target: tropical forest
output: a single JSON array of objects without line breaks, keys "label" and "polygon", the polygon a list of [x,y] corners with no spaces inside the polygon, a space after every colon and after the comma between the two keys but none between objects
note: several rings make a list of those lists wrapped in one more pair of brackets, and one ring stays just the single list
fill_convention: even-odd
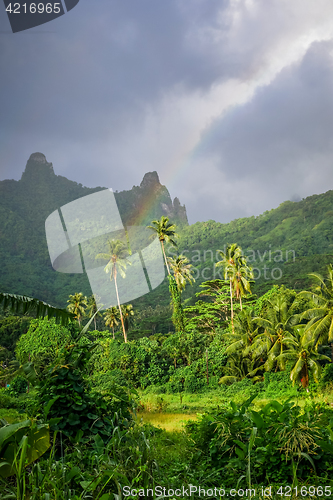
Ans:
[{"label": "tropical forest", "polygon": [[[156,171],[146,174],[140,186],[114,194],[124,227],[124,237],[114,234],[89,242],[84,250],[107,277],[107,290],[116,300],[107,308],[90,286],[86,273],[59,273],[50,260],[45,232],[45,221],[52,212],[62,206],[106,188],[91,189],[54,174],[53,167],[36,154],[31,156],[20,181],[0,181],[1,254],[0,332],[0,499],[43,500],[201,499],[249,498],[258,500],[333,498],[333,284],[332,191],[296,202],[289,201],[264,214],[223,224],[211,221],[188,224],[185,207],[160,184]],[[131,271],[131,257],[144,233],[159,248],[163,272],[161,282],[142,295],[124,303],[121,292]],[[131,226],[139,227],[134,239],[127,237]]]}]

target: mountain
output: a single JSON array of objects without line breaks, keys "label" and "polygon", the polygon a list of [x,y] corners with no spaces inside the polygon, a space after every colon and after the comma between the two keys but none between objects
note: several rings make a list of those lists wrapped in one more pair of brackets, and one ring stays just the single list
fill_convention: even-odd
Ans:
[{"label": "mountain", "polygon": [[[298,202],[286,201],[278,207],[259,216],[239,219],[223,224],[211,220],[188,225],[186,211],[177,198],[173,202],[166,187],[161,185],[156,171],[145,174],[141,184],[129,190],[114,193],[124,225],[147,225],[154,219],[166,215],[177,224],[180,236],[177,251],[172,247],[166,249],[169,256],[184,253],[194,266],[195,285],[186,287],[182,297],[192,303],[202,281],[222,277],[221,269],[215,269],[215,264],[220,258],[218,250],[224,250],[227,244],[234,242],[241,246],[255,272],[254,292],[260,295],[276,284],[284,284],[297,290],[310,286],[309,273],[314,271],[324,273],[328,263],[333,263],[333,191],[311,196]],[[45,236],[45,220],[56,209],[74,200],[105,189],[101,187],[88,188],[55,174],[53,167],[41,153],[34,153],[29,159],[20,181],[6,180],[0,182],[0,291],[25,294],[41,299],[59,307],[65,307],[68,295],[80,291],[87,295],[92,294],[86,274],[63,274],[52,269]],[[170,300],[166,280],[151,293],[136,300],[134,304],[142,308],[159,305],[167,305]]]},{"label": "mountain", "polygon": [[[62,306],[66,305],[68,295],[79,289],[87,294],[91,294],[89,283],[85,275],[65,275],[54,271],[51,266],[45,235],[45,220],[53,211],[74,200],[105,189],[104,187],[88,188],[55,174],[53,166],[42,153],[35,153],[30,156],[20,180],[0,180],[0,257],[1,261],[0,276],[1,291],[28,295]],[[131,190],[114,193],[120,214],[124,225],[147,225],[153,219],[166,215],[183,227],[188,224],[185,207],[180,204],[177,197],[173,202],[166,187],[160,184],[157,172],[150,172],[145,174],[140,186],[134,186]]]}]

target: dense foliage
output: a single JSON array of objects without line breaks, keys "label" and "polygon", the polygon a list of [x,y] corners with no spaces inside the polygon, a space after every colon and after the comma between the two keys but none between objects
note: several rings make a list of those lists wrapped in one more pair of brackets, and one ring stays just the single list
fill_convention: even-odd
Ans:
[{"label": "dense foliage", "polygon": [[[51,318],[36,319],[5,315],[0,318],[0,329],[3,333],[0,402],[5,418],[12,410],[30,417],[19,426],[1,419],[0,438],[0,460],[8,460],[6,477],[2,478],[2,486],[9,498],[27,499],[54,498],[60,499],[99,498],[106,500],[123,497],[122,488],[148,488],[160,482],[174,489],[181,484],[223,488],[293,485],[331,484],[333,445],[333,415],[330,403],[333,385],[332,353],[333,333],[333,267],[328,265],[325,275],[311,273],[312,287],[299,291],[277,283],[259,297],[253,294],[253,269],[243,250],[235,243],[218,252],[221,276],[195,283],[195,289],[188,286],[194,282],[194,268],[183,254],[168,259],[165,247],[165,262],[168,272],[169,291],[162,287],[168,305],[155,304],[147,307],[141,302],[113,307],[100,314],[94,297],[87,298],[82,291],[70,294],[68,304],[75,318],[64,327]],[[136,412],[154,409],[162,413],[176,397],[179,410],[187,410],[187,403],[195,395],[212,400],[196,421],[188,424],[186,433],[172,438],[151,426],[139,424],[135,418]],[[116,288],[116,273],[125,273],[119,240],[110,240],[110,253],[104,256],[107,269]],[[155,224],[162,247],[167,238],[161,239],[167,228],[175,236],[175,227],[164,217]],[[170,451],[168,439],[179,445],[178,453]],[[40,432],[43,445],[39,450],[36,437]],[[11,439],[1,441],[1,433]]]}]

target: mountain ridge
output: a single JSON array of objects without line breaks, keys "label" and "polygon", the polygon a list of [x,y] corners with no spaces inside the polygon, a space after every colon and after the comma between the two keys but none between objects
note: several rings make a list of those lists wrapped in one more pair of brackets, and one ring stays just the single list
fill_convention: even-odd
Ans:
[{"label": "mountain ridge", "polygon": [[[255,292],[261,294],[273,284],[285,284],[295,288],[308,286],[307,273],[314,271],[325,272],[325,266],[333,260],[333,190],[298,201],[285,201],[276,208],[259,215],[234,220],[228,223],[220,223],[211,220],[188,225],[185,206],[181,205],[177,197],[172,201],[168,189],[160,184],[157,172],[148,172],[144,176],[140,185],[129,190],[114,193],[124,225],[146,225],[165,214],[177,225],[180,236],[177,253],[185,253],[195,268],[197,280],[193,288],[189,287],[184,293],[184,298],[198,291],[200,282],[215,276],[215,266],[217,250],[221,250],[229,243],[236,243],[241,246],[250,263],[260,274],[254,287]],[[0,181],[0,257],[1,261],[0,274],[1,291],[29,295],[61,307],[65,307],[68,296],[78,290],[90,295],[90,288],[86,275],[67,275],[53,271],[51,266],[45,235],[45,220],[53,211],[78,198],[106,189],[102,187],[88,188],[76,182],[55,174],[53,167],[42,153],[32,153],[19,181],[9,180]],[[138,299],[138,303],[164,304],[169,300],[166,281],[148,296]]]}]

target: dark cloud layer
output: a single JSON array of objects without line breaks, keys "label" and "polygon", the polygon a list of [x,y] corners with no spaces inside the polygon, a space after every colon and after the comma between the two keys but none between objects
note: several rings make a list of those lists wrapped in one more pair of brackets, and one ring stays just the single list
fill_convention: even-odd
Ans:
[{"label": "dark cloud layer", "polygon": [[[26,161],[32,152],[41,151],[53,162],[56,173],[90,186],[102,185],[119,189],[128,189],[139,183],[147,170],[157,170],[162,180],[187,206],[190,221],[213,219],[224,221],[237,217],[259,213],[291,198],[295,199],[332,188],[332,140],[333,100],[332,43],[333,29],[328,20],[333,11],[327,0],[318,0],[317,10],[309,0],[291,4],[283,0],[248,0],[241,2],[226,0],[170,0],[166,1],[146,0],[82,0],[74,10],[49,24],[14,35],[9,32],[9,23],[0,11],[0,64],[2,68],[0,86],[0,179],[20,177]],[[245,97],[247,86],[254,90]]]}]

